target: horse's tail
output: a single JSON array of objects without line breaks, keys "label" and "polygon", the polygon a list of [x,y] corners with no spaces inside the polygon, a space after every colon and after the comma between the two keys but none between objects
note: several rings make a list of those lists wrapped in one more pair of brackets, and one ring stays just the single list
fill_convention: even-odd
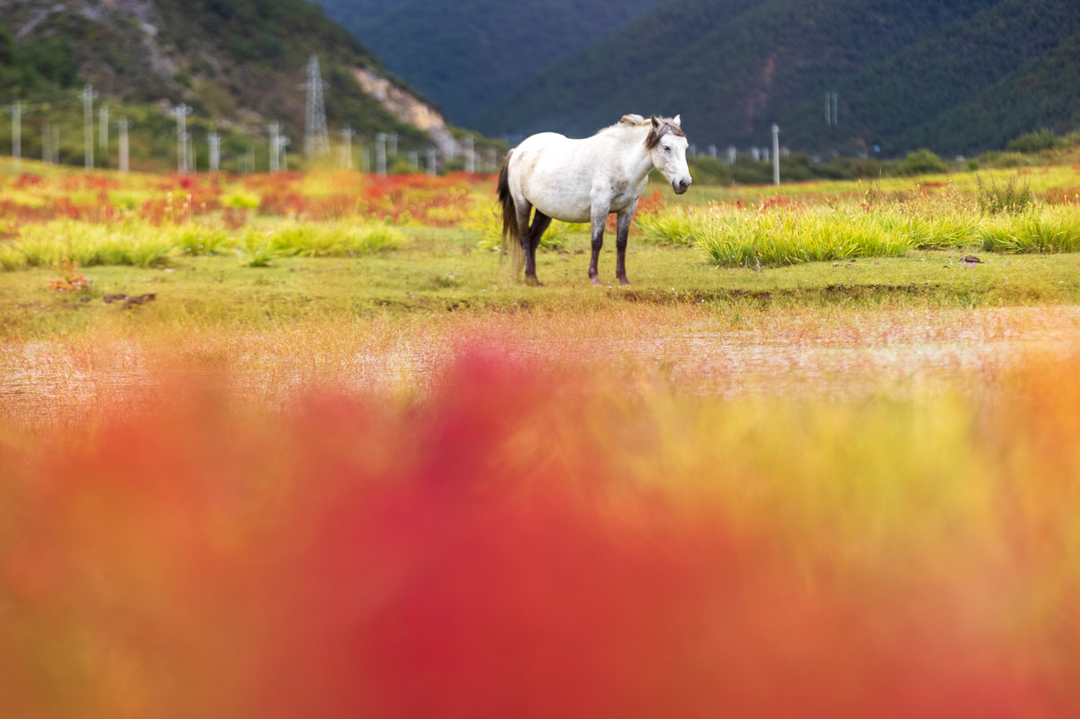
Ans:
[{"label": "horse's tail", "polygon": [[498,199],[502,207],[502,236],[500,248],[500,264],[507,255],[512,255],[513,262],[512,267],[515,276],[519,273],[524,263],[523,253],[520,242],[521,230],[518,223],[517,212],[513,197],[509,185],[509,167],[512,150],[506,156],[498,179]]}]

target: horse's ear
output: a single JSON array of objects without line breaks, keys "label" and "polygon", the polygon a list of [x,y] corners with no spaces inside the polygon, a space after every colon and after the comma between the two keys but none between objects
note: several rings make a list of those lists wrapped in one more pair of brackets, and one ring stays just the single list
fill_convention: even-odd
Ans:
[{"label": "horse's ear", "polygon": [[652,115],[651,118],[652,127],[658,129],[660,126],[660,122],[659,118],[655,115]]},{"label": "horse's ear", "polygon": [[673,119],[672,121],[674,125],[681,128],[681,115],[676,115]]}]

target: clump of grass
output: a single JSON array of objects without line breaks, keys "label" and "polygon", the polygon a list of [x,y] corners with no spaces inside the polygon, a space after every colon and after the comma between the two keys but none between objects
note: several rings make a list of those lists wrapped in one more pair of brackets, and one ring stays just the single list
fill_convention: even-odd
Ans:
[{"label": "clump of grass", "polygon": [[[477,242],[477,248],[490,251],[499,251],[502,247],[502,220],[501,213],[497,208],[482,212],[474,216],[464,227],[479,230],[482,238]],[[552,221],[551,225],[541,238],[538,249],[542,251],[555,251],[567,247],[572,234],[588,232],[587,226],[579,223],[565,223],[558,221]],[[512,238],[515,243],[517,238]]]},{"label": "clump of grass", "polygon": [[1034,198],[1030,190],[1030,182],[1020,186],[1015,175],[1011,176],[1004,187],[999,187],[994,179],[987,186],[983,181],[981,175],[976,175],[976,193],[979,209],[984,214],[989,215],[1021,213],[1034,206]]},{"label": "clump of grass", "polygon": [[994,252],[1021,253],[1080,252],[1080,218],[1069,208],[1051,208],[1038,212],[1030,212],[1017,216],[1000,215],[987,221],[980,231],[981,244],[985,250]]},{"label": "clump of grass", "polygon": [[234,247],[235,242],[225,230],[214,228],[195,225],[191,226],[183,226],[177,230],[174,236],[174,241],[185,256],[194,256],[222,254]]},{"label": "clump of grass", "polygon": [[665,212],[644,214],[636,218],[637,227],[643,233],[642,240],[647,243],[668,246],[687,246],[693,244],[696,230],[693,210],[679,206]]},{"label": "clump of grass", "polygon": [[243,237],[241,244],[242,249],[237,251],[241,254],[243,264],[248,267],[259,268],[271,266],[272,261],[278,257],[274,247],[273,233],[264,231],[250,230]]},{"label": "clump of grass", "polygon": [[643,220],[641,224],[650,243],[679,246],[691,244],[700,247],[712,263],[721,266],[789,265],[803,262],[844,260],[862,256],[900,256],[913,249],[933,249],[969,243],[972,226],[953,218],[946,222],[934,222],[893,207],[885,210],[869,212],[853,207],[826,208],[797,206],[771,211],[748,210],[714,205],[704,210],[677,208]]},{"label": "clump of grass", "polygon": [[329,257],[352,255],[369,255],[402,248],[406,238],[399,230],[385,225],[357,225],[335,224],[330,225],[298,224],[287,226],[272,234],[272,245],[274,252],[282,256]]},{"label": "clump of grass", "polygon": [[164,264],[174,248],[173,239],[160,229],[143,223],[127,222],[111,226],[65,221],[26,226],[20,230],[20,236],[15,245],[25,258],[26,265],[33,267],[46,267],[60,262],[66,257],[82,266],[107,265],[129,265],[147,267]]},{"label": "clump of grass", "polygon": [[0,244],[0,268],[4,271],[13,271],[23,269],[26,265],[26,257],[19,249],[11,245],[5,244]]}]

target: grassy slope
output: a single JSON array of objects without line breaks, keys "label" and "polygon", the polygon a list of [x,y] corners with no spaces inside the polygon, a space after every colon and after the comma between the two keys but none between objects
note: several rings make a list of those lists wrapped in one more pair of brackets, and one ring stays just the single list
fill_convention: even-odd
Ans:
[{"label": "grassy slope", "polygon": [[[82,158],[81,107],[73,90],[91,81],[102,94],[97,103],[112,102],[114,122],[122,111],[137,119],[131,133],[133,160],[153,158],[159,171],[175,165],[175,134],[168,136],[169,122],[153,104],[163,98],[195,107],[190,121],[205,164],[206,136],[215,120],[252,126],[261,133],[263,120],[279,119],[297,152],[304,127],[305,95],[296,86],[305,79],[303,67],[311,53],[321,56],[323,78],[331,84],[326,94],[327,121],[333,131],[347,122],[364,140],[381,131],[397,131],[403,149],[419,149],[429,143],[426,134],[393,118],[378,101],[364,93],[347,69],[354,66],[382,67],[371,53],[344,29],[328,19],[320,8],[297,0],[237,0],[184,2],[156,0],[150,17],[158,28],[152,40],[177,69],[172,76],[157,69],[144,32],[125,11],[104,7],[95,21],[73,12],[53,13],[4,53],[4,36],[0,31],[0,95],[5,101],[18,97],[32,104],[24,116],[23,155],[41,157],[41,127],[46,120],[61,130],[61,162],[79,163]],[[35,7],[0,0],[6,26],[16,28],[29,20]],[[234,169],[247,144],[226,139],[224,151]],[[259,167],[266,164],[265,138],[255,140]],[[0,123],[0,146],[10,146],[10,124]],[[66,60],[79,68],[78,75],[54,70]],[[50,45],[50,53],[33,52],[38,45]]]},{"label": "grassy slope", "polygon": [[560,58],[577,53],[658,4],[664,0],[524,0],[509,3],[502,0],[412,0],[395,4],[371,18],[366,11],[357,16],[346,0],[322,0],[328,13],[362,38],[390,68],[438,103],[455,123],[468,125],[485,109],[535,73]]}]

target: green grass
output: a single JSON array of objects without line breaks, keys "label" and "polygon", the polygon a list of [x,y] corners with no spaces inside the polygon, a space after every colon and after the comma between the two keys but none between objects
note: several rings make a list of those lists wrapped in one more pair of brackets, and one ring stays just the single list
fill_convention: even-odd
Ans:
[{"label": "green grass", "polygon": [[[475,250],[480,232],[459,230],[408,229],[402,248],[364,256],[332,258],[275,256],[269,266],[246,268],[235,254],[174,257],[169,267],[97,266],[84,270],[94,283],[92,290],[73,294],[51,293],[46,288],[55,271],[41,266],[0,274],[0,332],[7,338],[55,335],[113,326],[125,330],[139,327],[272,326],[327,320],[347,322],[386,315],[425,317],[453,312],[496,313],[540,312],[587,316],[592,312],[629,307],[633,304],[694,305],[722,317],[748,309],[772,312],[787,308],[874,307],[966,307],[1080,302],[1080,255],[982,255],[983,263],[972,267],[958,261],[963,252],[915,251],[902,257],[836,262],[810,262],[756,272],[744,267],[715,267],[698,249],[653,247],[632,236],[627,268],[633,284],[625,289],[614,283],[614,255],[610,238],[600,263],[601,277],[612,284],[594,289],[586,276],[588,235],[570,235],[567,254],[547,252],[538,256],[538,274],[545,287],[529,287],[512,280],[494,253]],[[100,300],[105,293],[138,294],[156,292],[157,301],[126,311]]]},{"label": "green grass", "polygon": [[832,206],[794,204],[764,210],[715,205],[704,208],[677,206],[655,215],[646,215],[637,220],[647,242],[661,245],[698,247],[718,266],[776,266],[818,261],[845,261],[857,257],[900,257],[916,250],[939,250],[981,246],[984,251],[1007,253],[1032,252],[1074,252],[1080,250],[1080,218],[1072,207],[1032,207],[1021,213],[982,215],[970,208],[971,198],[957,192],[933,196],[922,196],[903,203],[873,204],[838,203]]}]

